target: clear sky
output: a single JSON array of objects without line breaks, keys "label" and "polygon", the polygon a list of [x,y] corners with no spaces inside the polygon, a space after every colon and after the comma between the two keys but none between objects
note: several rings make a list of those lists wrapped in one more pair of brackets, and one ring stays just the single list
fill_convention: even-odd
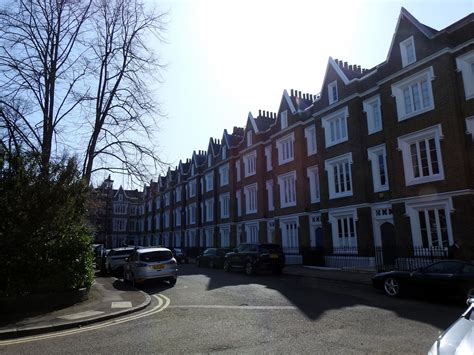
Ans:
[{"label": "clear sky", "polygon": [[[447,26],[474,11],[474,0],[424,0],[400,1],[390,0],[354,1],[338,0],[328,1],[304,0],[281,1],[237,0],[185,0],[169,1],[147,0],[161,9],[170,9],[168,28],[165,34],[167,43],[155,46],[167,68],[163,73],[164,83],[156,86],[156,97],[168,117],[161,120],[157,137],[162,159],[176,165],[182,160],[191,157],[193,150],[206,150],[210,136],[221,139],[224,129],[232,130],[232,126],[244,126],[249,112],[257,115],[259,109],[276,112],[284,89],[294,89],[313,94],[319,93],[329,56],[368,68],[385,61],[402,5],[421,22],[438,30]],[[118,180],[118,184],[127,182]]]}]

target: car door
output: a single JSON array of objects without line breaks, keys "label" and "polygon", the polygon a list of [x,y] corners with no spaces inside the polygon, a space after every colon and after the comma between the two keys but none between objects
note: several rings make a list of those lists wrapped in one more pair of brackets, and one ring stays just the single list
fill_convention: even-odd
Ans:
[{"label": "car door", "polygon": [[423,269],[425,278],[425,282],[426,288],[431,294],[436,295],[440,294],[451,295],[455,293],[458,287],[460,272],[463,265],[462,263],[455,261],[447,260],[449,261],[441,261],[428,266]]},{"label": "car door", "polygon": [[243,244],[239,245],[236,252],[232,255],[231,259],[232,259],[231,263],[232,267],[241,268],[245,267],[244,266],[245,259],[248,246],[247,244]]}]

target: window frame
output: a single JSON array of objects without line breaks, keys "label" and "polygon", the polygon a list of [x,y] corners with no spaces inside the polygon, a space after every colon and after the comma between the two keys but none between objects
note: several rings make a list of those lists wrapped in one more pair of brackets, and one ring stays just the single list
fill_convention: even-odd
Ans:
[{"label": "window frame", "polygon": [[[289,172],[278,176],[278,182],[280,194],[280,208],[292,207],[297,205],[297,190],[296,186],[297,179],[296,170]],[[287,180],[289,180],[287,185],[286,182]]]},{"label": "window frame", "polygon": [[267,200],[268,206],[268,211],[274,211],[275,207],[274,208],[274,203],[273,184],[273,180],[271,179],[266,181]]},{"label": "window frame", "polygon": [[[280,166],[295,160],[295,135],[293,131],[291,133],[280,138],[276,140],[276,145],[278,153],[278,163]],[[286,150],[288,154],[284,154]]]},{"label": "window frame", "polygon": [[[352,196],[354,191],[353,189],[352,170],[352,166],[353,162],[352,157],[352,152],[334,157],[325,161],[325,169],[328,175],[329,199],[335,199],[345,197]],[[334,165],[342,162],[349,164],[349,177],[350,189],[342,192],[336,192],[336,188],[334,172]],[[346,184],[347,177],[344,178],[344,184]],[[341,182],[338,183],[341,185]]]},{"label": "window frame", "polygon": [[206,190],[204,191],[208,192],[213,191],[214,187],[214,172],[213,170],[205,174],[205,186]]},{"label": "window frame", "polygon": [[266,147],[265,145],[265,149],[266,167],[266,171],[272,171],[272,145],[267,145]]},{"label": "window frame", "polygon": [[230,216],[230,193],[228,192],[226,193],[220,194],[219,199],[220,214],[220,218],[229,218]]},{"label": "window frame", "polygon": [[[244,176],[247,177],[252,176],[256,174],[257,158],[257,152],[258,151],[254,150],[253,151],[243,156],[244,164]],[[252,168],[253,166],[253,170],[251,172],[250,168]],[[253,161],[253,164],[250,162]]]},{"label": "window frame", "polygon": [[[368,134],[370,135],[383,130],[383,120],[381,108],[381,104],[380,95],[376,95],[367,99],[363,101],[363,109],[366,114]],[[376,127],[375,122],[376,122],[375,117],[375,107],[378,107],[380,127]]]},{"label": "window frame", "polygon": [[[220,187],[225,186],[229,184],[229,164],[227,163],[228,164],[224,164],[219,167],[219,173]],[[225,176],[225,180],[224,178]]]},{"label": "window frame", "polygon": [[[331,105],[338,102],[339,100],[339,95],[338,91],[337,80],[335,80],[327,85],[328,91],[328,99],[329,105]],[[335,95],[337,97],[334,97],[334,93]],[[335,88],[335,92],[334,90]]]},{"label": "window frame", "polygon": [[307,168],[307,178],[309,179],[310,195],[310,202],[312,203],[316,203],[320,202],[320,190],[319,167],[316,165]]},{"label": "window frame", "polygon": [[[321,119],[322,126],[324,130],[325,140],[325,146],[326,148],[348,141],[349,137],[348,126],[348,120],[349,114],[347,106],[343,108],[329,114],[325,116]],[[337,135],[337,128],[338,127],[334,126],[335,131],[333,133],[331,123],[335,121],[342,121],[341,125],[339,129],[340,137],[338,140]],[[342,134],[345,133],[345,136]]]},{"label": "window frame", "polygon": [[474,99],[474,50],[472,50],[456,58],[457,71],[461,73],[463,80],[464,90],[465,96],[465,100]]},{"label": "window frame", "polygon": [[281,130],[283,130],[287,128],[288,126],[288,112],[289,111],[285,110],[280,113],[280,120]]},{"label": "window frame", "polygon": [[[435,78],[432,65],[406,78],[391,85],[392,94],[395,98],[397,110],[397,116],[399,122],[433,110],[435,108],[432,82]],[[429,96],[430,105],[424,107],[423,92],[420,84],[425,80],[427,84],[427,92]],[[420,105],[421,108],[417,110],[414,104],[413,93],[412,89],[415,83],[417,85]],[[407,88],[410,90],[410,105],[411,112],[407,112],[405,92]]]},{"label": "window frame", "polygon": [[[415,37],[411,36],[410,37],[404,40],[399,43],[402,65],[403,68],[407,66],[416,62],[417,61],[416,54],[416,50],[414,38]],[[409,44],[411,44],[413,51],[413,60],[409,61],[407,48]]]},{"label": "window frame", "polygon": [[[385,143],[377,146],[371,147],[367,149],[368,159],[371,163],[372,179],[374,192],[380,192],[389,190],[388,170],[387,163],[387,156]],[[380,167],[379,163],[380,163],[379,159],[380,153],[382,153],[383,159],[383,165],[385,177],[385,184],[381,183]]]},{"label": "window frame", "polygon": [[304,131],[305,139],[306,137],[307,156],[311,156],[312,155],[317,154],[317,142],[316,131],[316,127],[313,123],[313,125],[305,127]]},{"label": "window frame", "polygon": [[[257,183],[253,183],[255,184],[248,185],[244,187],[245,202],[246,212],[247,215],[257,213],[258,209],[258,187]],[[252,191],[256,191],[253,195]]]},{"label": "window frame", "polygon": [[[331,225],[333,248],[334,253],[352,253],[357,254],[358,248],[357,224],[358,220],[357,209],[346,209],[332,212],[329,212],[328,216],[328,220]],[[352,220],[353,237],[352,234],[350,220]],[[342,232],[339,228],[342,227]]]},{"label": "window frame", "polygon": [[206,214],[205,222],[212,222],[214,219],[214,200],[213,198],[209,198],[205,200],[205,209],[206,211],[205,216]]},{"label": "window frame", "polygon": [[[441,147],[441,140],[444,138],[442,132],[441,124],[438,124],[397,138],[398,144],[398,148],[402,153],[402,157],[406,186],[421,184],[431,182],[443,180],[445,179],[444,170]],[[414,177],[415,176],[411,151],[411,145],[419,142],[423,140],[426,142],[426,140],[433,138],[435,143],[437,163],[439,172],[436,174],[432,174],[425,176]],[[432,158],[428,152],[427,157],[430,162]],[[418,165],[419,169],[423,171],[423,165]],[[430,165],[427,169],[432,170],[434,166]]]}]

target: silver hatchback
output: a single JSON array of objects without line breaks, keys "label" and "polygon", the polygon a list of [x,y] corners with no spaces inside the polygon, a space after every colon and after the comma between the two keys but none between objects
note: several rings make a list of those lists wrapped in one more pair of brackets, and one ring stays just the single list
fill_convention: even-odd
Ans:
[{"label": "silver hatchback", "polygon": [[178,271],[177,266],[177,262],[170,249],[164,248],[144,248],[133,251],[127,259],[124,268],[124,280],[130,282],[135,285],[137,283],[143,282],[147,280],[157,280],[159,279],[168,281],[171,286],[176,285]]}]

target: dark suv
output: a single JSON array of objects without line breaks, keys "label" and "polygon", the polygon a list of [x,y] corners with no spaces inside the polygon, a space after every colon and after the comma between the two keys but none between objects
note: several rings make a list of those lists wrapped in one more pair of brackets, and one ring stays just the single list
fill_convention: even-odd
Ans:
[{"label": "dark suv", "polygon": [[252,275],[258,270],[270,270],[277,274],[280,274],[285,264],[285,258],[281,246],[277,244],[253,244],[248,243],[240,245],[232,252],[226,254],[224,262],[224,271],[228,272],[233,269],[243,269],[247,275]]}]

